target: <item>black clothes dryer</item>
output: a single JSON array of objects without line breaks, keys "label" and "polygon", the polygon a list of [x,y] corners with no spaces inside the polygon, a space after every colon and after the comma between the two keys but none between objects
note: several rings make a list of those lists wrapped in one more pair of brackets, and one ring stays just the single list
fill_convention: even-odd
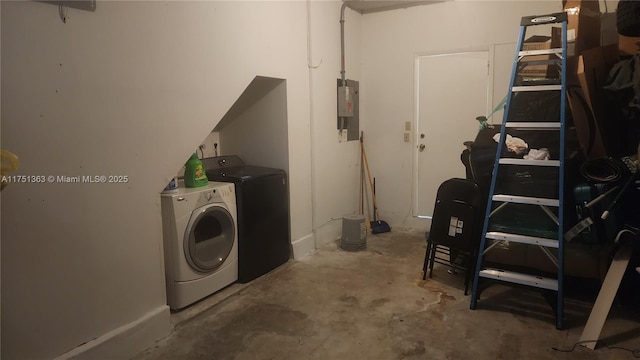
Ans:
[{"label": "black clothes dryer", "polygon": [[246,165],[237,155],[215,157],[202,159],[209,181],[231,182],[235,184],[236,190],[238,240],[238,282],[245,283],[269,272],[288,261],[290,257],[290,231],[289,190],[287,176],[285,170],[251,165]]}]

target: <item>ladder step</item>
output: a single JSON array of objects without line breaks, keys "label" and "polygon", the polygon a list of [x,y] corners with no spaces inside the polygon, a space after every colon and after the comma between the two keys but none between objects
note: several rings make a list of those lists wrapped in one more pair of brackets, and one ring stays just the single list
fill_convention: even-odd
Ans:
[{"label": "ladder step", "polygon": [[525,244],[542,246],[550,248],[559,248],[559,241],[556,239],[552,239],[529,236],[525,235],[515,234],[500,232],[486,232],[486,238],[493,239]]},{"label": "ladder step", "polygon": [[521,273],[491,268],[487,268],[479,272],[479,276],[492,279],[540,288],[556,291],[558,291],[558,281],[555,279]]},{"label": "ladder step", "polygon": [[525,130],[534,130],[538,129],[539,130],[560,129],[561,125],[561,122],[544,122],[506,122],[504,126],[508,128],[519,128]]},{"label": "ladder step", "polygon": [[561,81],[559,79],[551,78],[539,78],[535,77],[529,78],[527,74],[523,70],[522,78],[517,79],[513,86],[517,87],[519,86],[523,87],[525,86],[529,87],[533,86],[552,85],[561,85]]},{"label": "ladder step", "polygon": [[531,60],[527,58],[522,58],[524,59],[519,60],[519,63],[524,66],[524,65],[529,66],[550,65],[558,64],[560,61],[560,59],[537,60],[534,58],[535,59]]},{"label": "ladder step", "polygon": [[559,200],[557,199],[540,198],[532,197],[498,194],[500,195],[493,195],[492,200],[495,201],[514,203],[527,204],[559,207]]},{"label": "ladder step", "polygon": [[498,162],[502,165],[513,165],[536,166],[560,167],[560,160],[532,160],[512,158],[501,158]]},{"label": "ladder step", "polygon": [[561,13],[556,13],[545,15],[540,15],[528,16],[522,17],[521,22],[521,27],[525,27],[539,25],[544,25],[556,23],[562,23],[568,21],[568,16],[566,12],[559,12]]},{"label": "ladder step", "polygon": [[530,50],[519,51],[517,56],[526,56],[545,55],[550,55],[555,54],[562,55],[562,48],[552,48],[552,49]]},{"label": "ladder step", "polygon": [[512,87],[512,91],[515,92],[538,91],[551,91],[562,90],[562,85],[533,85],[531,86],[516,86]]}]

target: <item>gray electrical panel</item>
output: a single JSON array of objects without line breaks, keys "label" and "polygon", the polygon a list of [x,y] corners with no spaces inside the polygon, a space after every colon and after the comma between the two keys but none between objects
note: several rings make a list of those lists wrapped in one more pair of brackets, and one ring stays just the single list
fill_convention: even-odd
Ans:
[{"label": "gray electrical panel", "polygon": [[338,86],[338,117],[353,117],[353,102],[354,88],[349,86]]},{"label": "gray electrical panel", "polygon": [[337,79],[337,130],[347,130],[347,141],[359,140],[359,82],[354,80],[346,80],[346,85],[343,85],[342,79]]}]

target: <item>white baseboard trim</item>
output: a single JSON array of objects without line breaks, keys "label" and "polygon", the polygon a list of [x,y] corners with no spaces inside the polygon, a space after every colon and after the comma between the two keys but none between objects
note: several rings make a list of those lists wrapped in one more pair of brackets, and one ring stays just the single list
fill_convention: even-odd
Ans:
[{"label": "white baseboard trim", "polygon": [[318,248],[332,242],[335,242],[340,240],[342,236],[342,219],[341,219],[326,223],[315,231],[316,237],[316,241]]},{"label": "white baseboard trim", "polygon": [[312,252],[316,250],[315,238],[314,234],[310,234],[292,242],[293,254],[294,260],[298,260],[308,255]]},{"label": "white baseboard trim", "polygon": [[171,330],[169,307],[165,305],[157,308],[137,320],[115,329],[64,354],[55,359],[60,360],[72,359],[76,360],[85,359],[128,359],[144,350],[153,346],[156,341],[168,335]]}]

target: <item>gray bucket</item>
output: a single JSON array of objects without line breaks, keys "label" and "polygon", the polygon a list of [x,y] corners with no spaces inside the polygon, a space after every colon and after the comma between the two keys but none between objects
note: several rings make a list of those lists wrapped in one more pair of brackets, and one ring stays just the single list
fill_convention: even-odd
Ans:
[{"label": "gray bucket", "polygon": [[366,241],[366,237],[367,233],[365,219],[363,215],[354,214],[343,217],[342,228],[342,233],[340,247],[342,250],[349,251],[356,251],[365,250],[367,246]]}]

